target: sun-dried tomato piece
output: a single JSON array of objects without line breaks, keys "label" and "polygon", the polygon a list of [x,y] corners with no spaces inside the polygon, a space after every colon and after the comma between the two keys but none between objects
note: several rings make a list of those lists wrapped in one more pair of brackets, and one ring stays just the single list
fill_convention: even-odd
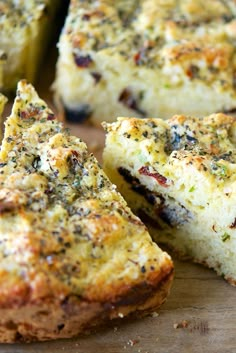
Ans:
[{"label": "sun-dried tomato piece", "polygon": [[119,97],[119,102],[120,102],[130,109],[134,110],[135,111],[144,116],[147,114],[143,111],[143,110],[139,108],[137,99],[135,97],[133,93],[130,88],[125,88],[121,93]]},{"label": "sun-dried tomato piece", "polygon": [[38,115],[40,113],[40,109],[35,107],[36,108],[31,108],[25,111],[21,111],[20,114],[20,118],[23,119],[29,119],[33,117]]},{"label": "sun-dried tomato piece", "polygon": [[154,173],[150,172],[148,167],[146,166],[141,167],[139,170],[138,170],[140,174],[148,176],[150,176],[156,179],[156,180],[159,184],[160,185],[164,187],[168,187],[170,185],[167,182],[167,178],[160,174],[161,173],[156,172]]},{"label": "sun-dried tomato piece", "polygon": [[54,114],[53,113],[49,113],[47,119],[47,120],[51,121],[56,119]]}]

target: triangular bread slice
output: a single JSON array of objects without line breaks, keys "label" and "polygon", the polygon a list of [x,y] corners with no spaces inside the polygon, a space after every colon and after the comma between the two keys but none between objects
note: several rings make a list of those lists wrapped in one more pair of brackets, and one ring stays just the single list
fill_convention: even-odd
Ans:
[{"label": "triangular bread slice", "polygon": [[154,239],[159,243],[164,243],[176,251],[179,255],[191,258],[197,262],[205,264],[214,269],[228,281],[236,286],[236,119],[223,114],[214,114],[201,119],[179,115],[175,116],[169,120],[153,119],[119,118],[117,122],[106,125],[107,135],[104,156],[104,170],[113,182],[117,184],[119,190],[127,200],[129,205],[149,227]]},{"label": "triangular bread slice", "polygon": [[86,146],[79,138],[71,136],[55,118],[54,114],[38,96],[32,86],[23,81],[18,84],[17,94],[11,115],[5,122],[5,134],[0,155],[0,307],[0,341],[5,342],[55,339],[73,336],[94,325],[115,318],[121,318],[131,313],[138,314],[155,310],[165,299],[169,290],[173,274],[173,266],[170,257],[153,243],[145,227],[137,217],[132,214],[126,203],[109,180],[94,157],[87,150]]}]

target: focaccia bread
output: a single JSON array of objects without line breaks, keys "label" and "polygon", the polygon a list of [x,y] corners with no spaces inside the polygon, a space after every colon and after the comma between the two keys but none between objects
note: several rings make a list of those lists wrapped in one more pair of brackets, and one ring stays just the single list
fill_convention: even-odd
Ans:
[{"label": "focaccia bread", "polygon": [[5,133],[0,154],[0,327],[0,342],[43,340],[70,337],[109,319],[120,318],[132,313],[139,315],[154,310],[165,300],[172,280],[173,266],[170,257],[154,243],[140,219],[133,215],[124,200],[111,183],[92,154],[88,153],[86,146],[79,138],[71,136],[55,118],[54,114],[38,96],[32,86],[23,81],[19,84],[16,98],[11,115],[5,123]]},{"label": "focaccia bread", "polygon": [[53,22],[55,15],[60,3],[60,0],[8,0],[0,0],[0,88],[7,92],[15,90],[18,79],[26,78],[32,82],[35,81],[37,70],[42,59],[44,52],[53,33]]},{"label": "focaccia bread", "polygon": [[213,268],[231,284],[236,285],[236,119],[219,113],[208,116],[200,119],[178,115],[169,120],[153,119],[119,118],[117,122],[106,125],[107,135],[104,156],[104,170],[123,195],[131,208],[149,227],[154,239],[159,243],[164,243],[174,250],[181,256],[187,257]]},{"label": "focaccia bread", "polygon": [[101,121],[113,121],[118,116],[127,116],[169,118],[174,114],[189,114],[201,116],[215,112],[230,111],[236,109],[236,92],[235,85],[236,63],[235,49],[236,29],[236,4],[234,0],[223,1],[219,0],[171,0],[167,1],[159,0],[119,0],[115,1],[107,0],[89,1],[71,0],[69,12],[59,43],[59,57],[57,65],[57,76],[54,84],[55,98],[60,110],[66,112],[68,117],[76,121],[88,118],[98,125]]},{"label": "focaccia bread", "polygon": [[5,105],[7,101],[7,98],[0,93],[0,143],[1,145],[2,138],[3,122],[2,115]]}]

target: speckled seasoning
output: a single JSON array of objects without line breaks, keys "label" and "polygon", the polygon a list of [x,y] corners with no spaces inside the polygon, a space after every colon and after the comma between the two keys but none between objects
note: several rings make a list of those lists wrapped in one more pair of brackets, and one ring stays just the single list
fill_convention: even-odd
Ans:
[{"label": "speckled seasoning", "polygon": [[[236,14],[236,4],[234,0],[223,1],[219,0],[173,0],[169,1],[157,0],[121,0],[113,1],[103,0],[93,1],[71,0],[69,12],[59,43],[59,55],[56,78],[54,86],[55,98],[59,108],[70,118],[70,110],[76,115],[76,111],[81,112],[81,106],[89,106],[89,113],[83,117],[99,125],[103,121],[114,121],[117,116],[126,116],[168,118],[177,113],[181,114],[201,116],[220,111],[233,111],[236,107],[236,91],[235,86],[236,68],[235,64]],[[93,72],[97,73],[100,78],[99,82],[94,81]]]},{"label": "speckled seasoning", "polygon": [[85,144],[77,137],[72,136],[57,120],[53,113],[39,97],[31,85],[22,80],[18,85],[17,94],[11,115],[5,122],[5,134],[0,153],[0,342],[43,340],[70,337],[106,320],[126,316],[131,313],[140,314],[154,310],[165,300],[172,280],[173,267],[170,257],[153,242],[144,225],[131,211],[124,200],[107,177],[92,154],[88,152]]},{"label": "speckled seasoning", "polygon": [[177,114],[168,120],[154,119],[120,118],[112,124],[103,123],[107,133],[104,155],[104,170],[110,178],[116,185],[133,210],[149,227],[154,239],[159,243],[165,243],[178,254],[213,268],[231,284],[236,284],[236,146],[236,118],[221,113],[217,113],[203,118],[196,118]]},{"label": "speckled seasoning", "polygon": [[0,0],[0,85],[0,90],[9,93],[9,91],[15,91],[16,85],[19,79],[25,78],[32,82],[36,80],[36,75],[49,41],[52,37],[54,32],[54,19],[61,2],[60,0],[8,0]]}]

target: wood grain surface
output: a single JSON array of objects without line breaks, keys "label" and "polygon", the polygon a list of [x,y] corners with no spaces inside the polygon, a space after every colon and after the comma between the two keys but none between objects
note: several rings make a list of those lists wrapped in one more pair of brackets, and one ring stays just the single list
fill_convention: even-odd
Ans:
[{"label": "wood grain surface", "polygon": [[216,276],[214,272],[201,266],[175,260],[175,277],[172,289],[167,302],[152,316],[134,321],[124,320],[118,323],[111,322],[110,327],[99,329],[92,335],[72,339],[41,343],[5,345],[0,345],[0,353],[236,353],[236,315],[235,300],[236,288],[230,286],[221,278]]}]

